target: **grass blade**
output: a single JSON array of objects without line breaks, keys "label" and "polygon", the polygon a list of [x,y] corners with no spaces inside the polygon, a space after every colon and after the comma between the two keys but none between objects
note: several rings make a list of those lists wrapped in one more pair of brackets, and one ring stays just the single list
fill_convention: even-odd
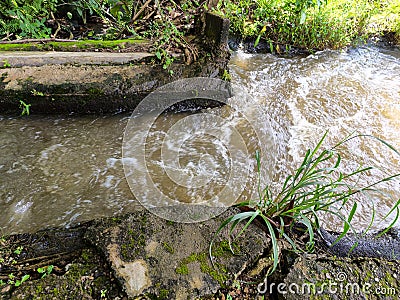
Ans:
[{"label": "grass blade", "polygon": [[350,224],[352,220],[357,209],[357,202],[354,202],[354,203],[347,219],[344,224],[343,232],[340,234],[333,244],[334,245],[338,243],[347,233],[349,230],[351,226]]},{"label": "grass blade", "polygon": [[264,221],[267,226],[269,234],[271,239],[272,247],[273,253],[272,251],[273,259],[273,265],[272,269],[268,270],[267,275],[268,276],[273,273],[276,269],[279,262],[279,249],[276,236],[273,228],[269,220],[262,214],[260,216],[262,217]]}]

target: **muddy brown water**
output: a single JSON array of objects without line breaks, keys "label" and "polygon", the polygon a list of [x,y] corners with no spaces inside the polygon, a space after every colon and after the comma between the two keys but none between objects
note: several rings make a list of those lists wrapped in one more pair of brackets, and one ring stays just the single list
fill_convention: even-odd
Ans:
[{"label": "muddy brown water", "polygon": [[[233,53],[230,65],[233,83],[250,96],[239,108],[241,114],[245,115],[253,127],[272,136],[273,143],[264,147],[263,182],[269,182],[276,190],[284,179],[301,161],[305,151],[314,146],[325,131],[330,130],[325,144],[328,148],[352,132],[375,135],[400,149],[400,52],[396,50],[362,47],[345,51],[322,51],[306,57],[284,58],[271,55],[246,54],[240,51]],[[98,217],[113,216],[143,208],[130,190],[125,178],[122,161],[121,148],[125,126],[128,122],[129,114],[119,114],[112,116],[60,117],[56,116],[0,117],[0,226],[2,234],[28,232],[51,226],[68,226]],[[229,148],[214,142],[211,150],[204,138],[197,136],[192,139],[182,135],[181,163],[192,175],[213,176],[218,173],[213,185],[208,184],[191,192],[195,200],[217,192],[223,188],[226,172],[229,168]],[[360,164],[377,166],[377,170],[359,179],[360,183],[367,184],[388,174],[400,172],[399,157],[376,140],[361,138],[347,143],[341,149],[345,170],[352,170]],[[378,222],[400,196],[400,181],[393,181],[379,186],[387,195],[371,194],[371,198],[365,197],[356,198],[359,210],[352,223],[360,231],[368,225],[372,209],[376,211],[374,229],[383,228],[387,223]],[[226,117],[241,131],[246,130],[237,114],[232,114],[223,107],[213,109],[211,113]],[[162,132],[182,118],[182,113],[176,115],[169,113],[163,117],[156,132]],[[155,178],[163,186],[164,166],[159,162],[160,156],[155,149],[151,154],[156,157],[149,165],[154,164]],[[246,180],[254,181],[254,160],[251,152],[241,165],[246,171]],[[328,228],[340,230],[342,223],[326,215],[325,222]],[[170,177],[166,189],[170,194],[180,190],[172,188]]]}]

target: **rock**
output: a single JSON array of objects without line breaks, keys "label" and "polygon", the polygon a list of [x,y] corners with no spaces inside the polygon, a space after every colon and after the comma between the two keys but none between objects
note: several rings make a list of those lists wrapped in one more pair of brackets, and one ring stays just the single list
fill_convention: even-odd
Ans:
[{"label": "rock", "polygon": [[278,284],[271,288],[273,291],[286,299],[394,299],[398,299],[398,295],[400,291],[400,262],[380,259],[362,258],[354,258],[318,257],[315,255],[304,255],[297,258],[293,266],[284,280],[279,291]]},{"label": "rock", "polygon": [[253,263],[261,256],[269,241],[262,230],[252,225],[233,246],[239,255],[235,255],[230,252],[226,233],[222,233],[216,240],[213,249],[214,268],[211,263],[208,250],[211,239],[220,226],[221,222],[236,211],[231,209],[220,216],[206,222],[189,224],[175,223],[161,219],[146,211],[133,213],[119,224],[111,223],[103,220],[88,229],[85,238],[99,249],[110,262],[115,275],[129,297],[144,295],[170,299],[191,299],[213,294],[230,279],[237,277],[248,265]]},{"label": "rock", "polygon": [[320,235],[327,245],[329,252],[335,255],[343,257],[349,256],[354,257],[372,257],[389,259],[400,259],[400,233],[398,229],[391,228],[387,233],[380,237],[372,234],[360,237],[353,234],[347,234],[339,241],[335,243],[339,235],[338,233],[330,233],[322,228],[320,230]]}]

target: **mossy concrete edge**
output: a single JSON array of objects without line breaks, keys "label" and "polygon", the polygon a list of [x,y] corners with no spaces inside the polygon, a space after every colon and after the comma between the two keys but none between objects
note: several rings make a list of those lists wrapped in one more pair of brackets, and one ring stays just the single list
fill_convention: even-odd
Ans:
[{"label": "mossy concrete edge", "polygon": [[24,105],[29,105],[29,114],[84,114],[113,113],[133,110],[141,100],[158,87],[182,78],[199,77],[221,78],[226,71],[230,56],[226,40],[229,22],[214,14],[210,14],[206,19],[207,24],[203,27],[199,26],[198,34],[193,45],[198,51],[194,58],[193,53],[170,53],[174,59],[173,64],[167,67],[152,54],[144,52],[117,54],[119,53],[101,54],[94,52],[83,52],[79,58],[75,51],[49,55],[44,54],[40,57],[28,52],[11,54],[4,52],[0,54],[0,114],[19,114],[24,110]]}]

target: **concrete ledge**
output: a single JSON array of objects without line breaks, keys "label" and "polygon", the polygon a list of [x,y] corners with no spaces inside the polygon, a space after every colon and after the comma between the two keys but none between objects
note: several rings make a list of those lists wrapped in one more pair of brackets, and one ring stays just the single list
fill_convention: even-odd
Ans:
[{"label": "concrete ledge", "polygon": [[127,53],[118,53],[96,52],[59,52],[51,51],[53,52],[31,51],[0,51],[0,60],[3,64],[9,64],[9,66],[13,68],[17,67],[30,66],[59,65],[67,64],[76,65],[113,65],[134,63],[141,60],[150,57],[154,56],[150,53],[143,52]]},{"label": "concrete ledge", "polygon": [[230,56],[226,46],[227,41],[224,37],[228,35],[229,22],[217,16],[207,18],[204,28],[197,38],[200,42],[195,45],[199,53],[194,61],[193,56],[188,60],[184,54],[171,54],[174,58],[174,63],[166,70],[163,65],[153,54],[144,52],[124,53],[89,52],[0,52],[0,113],[20,114],[22,110],[21,101],[29,105],[29,113],[38,114],[71,114],[112,113],[133,110],[142,99],[158,87],[181,78],[198,77],[221,77],[227,67]]},{"label": "concrete ledge", "polygon": [[[6,68],[0,71],[0,113],[17,113],[21,111],[20,100],[31,105],[29,113],[105,113],[132,110],[147,95],[158,87],[181,78],[196,77],[217,77],[223,74],[228,61],[228,56],[215,58],[206,56],[189,66],[182,62],[177,62],[167,71],[160,65],[138,61],[130,64],[106,65],[99,65],[93,64],[93,58],[99,58],[96,53],[92,56],[87,52],[85,57],[78,58],[82,61],[79,65],[46,64],[38,66],[29,66],[37,63],[36,57],[30,62],[25,62],[28,66]],[[59,53],[58,61],[65,61],[70,58],[69,53]],[[135,54],[130,58],[148,58],[148,55]],[[114,59],[129,59],[129,57],[110,56]],[[72,62],[77,58],[73,55]],[[172,76],[169,71],[173,72]]]}]

